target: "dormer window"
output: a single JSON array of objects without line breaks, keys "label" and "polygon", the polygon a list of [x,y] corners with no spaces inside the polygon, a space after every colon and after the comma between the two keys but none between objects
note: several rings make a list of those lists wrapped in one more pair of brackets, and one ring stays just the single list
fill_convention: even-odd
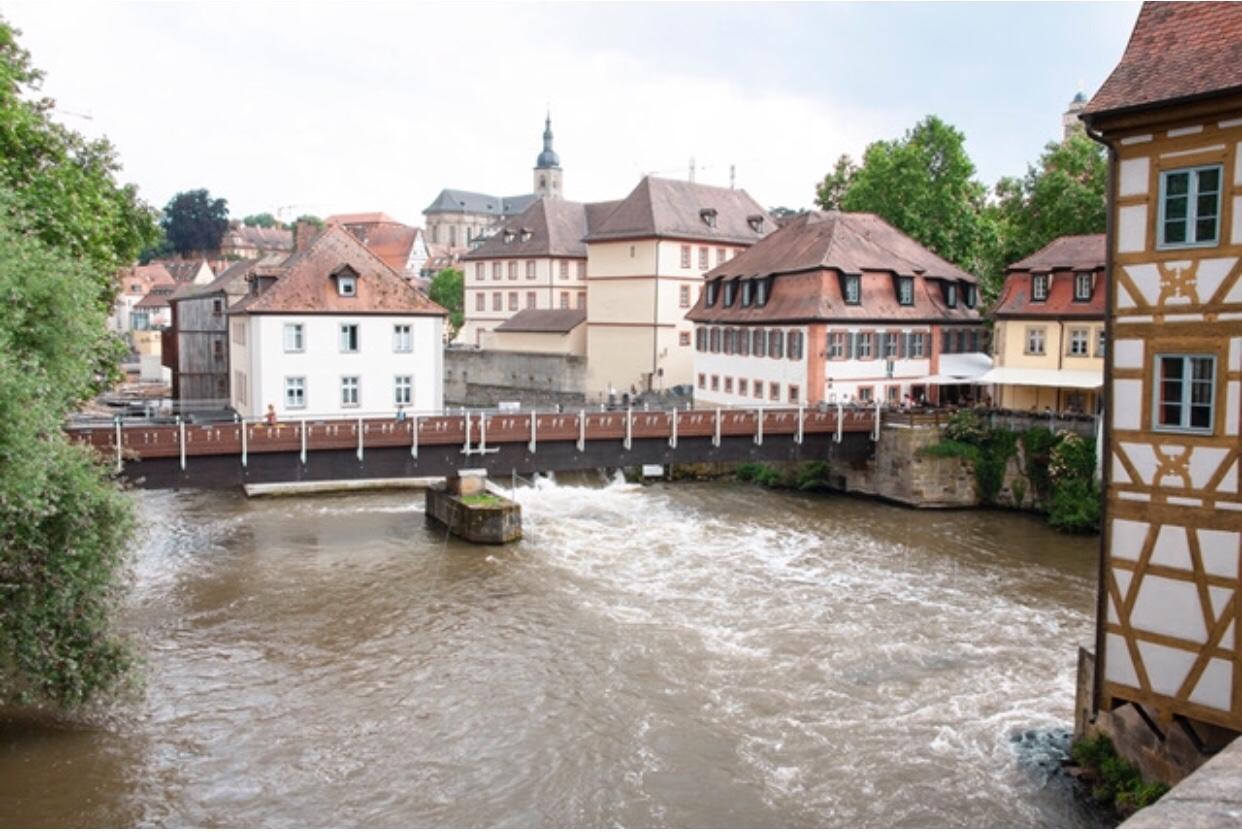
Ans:
[{"label": "dormer window", "polygon": [[964,299],[966,307],[973,309],[977,303],[977,288],[973,285],[966,285],[964,292]]},{"label": "dormer window", "polygon": [[531,238],[533,234],[532,230],[526,228],[522,228],[519,232],[519,238],[520,242],[526,242]]},{"label": "dormer window", "polygon": [[1032,274],[1032,283],[1031,296],[1032,300],[1041,302],[1047,300],[1049,277],[1047,274]]},{"label": "dormer window", "polygon": [[331,273],[331,277],[335,279],[338,293],[341,297],[352,297],[356,296],[357,284],[357,274],[355,270],[347,264],[342,264]]},{"label": "dormer window", "polygon": [[957,304],[957,283],[950,281],[944,284],[945,298],[946,307],[954,308]]},{"label": "dormer window", "polygon": [[741,307],[750,307],[754,300],[754,286],[755,282],[752,280],[746,280],[741,282]]},{"label": "dormer window", "polygon": [[724,282],[724,288],[723,307],[732,307],[735,298],[738,281],[736,280]]},{"label": "dormer window", "polygon": [[1080,272],[1075,275],[1075,285],[1074,300],[1080,302],[1090,301],[1093,287],[1092,273],[1088,272]]},{"label": "dormer window", "polygon": [[748,216],[747,221],[749,226],[757,233],[762,232],[764,225],[765,218],[761,215],[757,214]]},{"label": "dormer window", "polygon": [[717,222],[717,210],[713,208],[704,208],[700,210],[701,220],[710,228],[716,228]]},{"label": "dormer window", "polygon": [[913,277],[899,277],[898,282],[898,295],[899,303],[903,306],[912,306],[914,302],[913,281]]},{"label": "dormer window", "polygon": [[515,233],[512,229],[506,228],[502,231],[503,239],[503,243],[508,244],[512,243],[515,237]]},{"label": "dormer window", "polygon": [[755,306],[763,308],[766,304],[770,295],[772,277],[769,278],[759,279],[755,282],[755,291],[756,295],[755,302]]},{"label": "dormer window", "polygon": [[706,287],[706,306],[711,307],[715,306],[716,300],[719,292],[720,278],[709,282]]},{"label": "dormer window", "polygon": [[859,305],[861,302],[861,275],[857,274],[847,274],[843,276],[843,295],[845,303],[849,305]]}]

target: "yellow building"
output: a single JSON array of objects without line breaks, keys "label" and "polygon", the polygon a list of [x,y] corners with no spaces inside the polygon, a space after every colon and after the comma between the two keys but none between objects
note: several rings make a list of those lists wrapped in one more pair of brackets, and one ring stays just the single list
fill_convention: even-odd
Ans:
[{"label": "yellow building", "polygon": [[483,332],[481,347],[486,350],[516,352],[564,354],[582,356],[586,354],[586,310],[579,308],[562,309],[528,309],[515,314],[492,330]]},{"label": "yellow building", "polygon": [[1237,620],[1242,612],[1242,496],[1239,491],[1242,415],[1242,60],[1242,5],[1225,3],[1183,4],[1145,3],[1122,60],[1083,113],[1088,132],[1108,147],[1110,159],[1108,422],[1105,438],[1105,507],[1096,644],[1095,707],[1105,728],[1136,712],[1171,747],[1204,749],[1242,730],[1242,654]]},{"label": "yellow building", "polygon": [[1008,268],[1004,286],[993,312],[995,327],[993,343],[994,367],[978,381],[993,386],[993,400],[997,407],[1016,410],[1095,413],[1099,405],[1099,392],[1103,384],[1105,289],[1104,276],[1106,248],[1105,235],[1063,236]]}]

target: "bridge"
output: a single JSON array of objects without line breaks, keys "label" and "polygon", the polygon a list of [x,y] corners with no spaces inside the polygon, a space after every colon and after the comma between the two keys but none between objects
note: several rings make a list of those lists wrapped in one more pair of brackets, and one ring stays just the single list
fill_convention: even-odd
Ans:
[{"label": "bridge", "polygon": [[833,406],[823,409],[772,407],[654,411],[580,411],[576,413],[511,413],[413,414],[402,420],[386,417],[284,419],[272,425],[264,421],[131,423],[119,419],[108,425],[70,425],[65,429],[69,437],[92,446],[114,463],[117,474],[136,486],[150,488],[224,488],[251,484],[447,476],[466,468],[484,468],[494,475],[692,463],[865,459],[880,430],[882,412],[878,406],[862,408]]}]

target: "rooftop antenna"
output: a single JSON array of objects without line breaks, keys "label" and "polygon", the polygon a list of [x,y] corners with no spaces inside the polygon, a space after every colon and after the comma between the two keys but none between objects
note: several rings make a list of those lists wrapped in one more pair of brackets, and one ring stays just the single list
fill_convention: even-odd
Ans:
[{"label": "rooftop antenna", "polygon": [[736,173],[735,168],[736,168],[735,164],[730,164],[729,175],[729,187],[732,191],[735,187],[735,175]]},{"label": "rooftop antenna", "polygon": [[696,176],[696,167],[695,158],[691,156],[689,163],[689,182],[694,183]]}]

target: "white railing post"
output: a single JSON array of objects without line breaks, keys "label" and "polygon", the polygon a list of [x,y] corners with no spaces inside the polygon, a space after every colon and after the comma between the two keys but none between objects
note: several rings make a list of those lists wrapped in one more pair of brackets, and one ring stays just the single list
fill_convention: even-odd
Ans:
[{"label": "white railing post", "polygon": [[480,412],[480,429],[479,452],[482,453],[486,452],[486,428],[487,416],[486,412]]},{"label": "white railing post", "polygon": [[301,441],[301,452],[300,456],[302,465],[306,466],[307,460],[307,421],[303,418],[300,423]]},{"label": "white railing post", "polygon": [[713,446],[719,448],[721,445],[721,419],[722,417],[720,408],[716,408],[714,418]]},{"label": "white railing post", "polygon": [[803,444],[804,434],[804,408],[801,404],[798,406],[797,419],[797,429],[796,442],[799,446]]},{"label": "white railing post", "polygon": [[177,420],[179,437],[180,465],[181,470],[184,471],[186,467],[186,444],[185,425],[179,414]]},{"label": "white railing post", "polygon": [[412,433],[411,454],[412,458],[417,459],[418,457],[418,447],[419,439],[418,435],[419,429],[419,419],[417,415],[412,418]]},{"label": "white railing post", "polygon": [[463,454],[470,455],[470,442],[471,428],[469,411],[463,409],[464,427],[464,444],[462,450]]},{"label": "white railing post", "polygon": [[624,444],[624,447],[627,451],[632,449],[632,422],[633,414],[632,407],[627,407],[626,424],[626,432]]},{"label": "white railing post", "polygon": [[834,439],[836,443],[841,443],[843,438],[844,408],[843,403],[837,403],[837,425]]},{"label": "white railing post", "polygon": [[677,446],[677,427],[678,411],[674,406],[671,413],[671,426],[669,442],[670,447],[675,449]]},{"label": "white railing post", "polygon": [[359,417],[357,424],[358,437],[357,460],[362,461],[364,456],[363,447],[363,418]]},{"label": "white railing post", "polygon": [[871,437],[872,440],[878,440],[880,432],[881,414],[882,409],[881,402],[877,399],[875,407],[874,428]]},{"label": "white railing post", "polygon": [[585,410],[580,410],[578,418],[579,422],[579,436],[577,444],[578,451],[582,452],[585,448],[585,437],[586,431]]},{"label": "white railing post", "polygon": [[756,407],[757,419],[757,428],[755,438],[755,445],[761,446],[763,443],[763,425],[764,417],[763,406]]},{"label": "white railing post", "polygon": [[530,427],[530,438],[528,446],[529,451],[532,455],[536,452],[537,442],[537,412],[532,409],[530,417],[531,422]]},{"label": "white railing post", "polygon": [[116,463],[116,471],[119,475],[123,468],[123,446],[121,418],[119,416],[114,419],[115,425],[115,441]]},{"label": "white railing post", "polygon": [[240,421],[241,439],[241,462],[244,469],[248,466],[248,447],[247,426],[244,418]]}]

